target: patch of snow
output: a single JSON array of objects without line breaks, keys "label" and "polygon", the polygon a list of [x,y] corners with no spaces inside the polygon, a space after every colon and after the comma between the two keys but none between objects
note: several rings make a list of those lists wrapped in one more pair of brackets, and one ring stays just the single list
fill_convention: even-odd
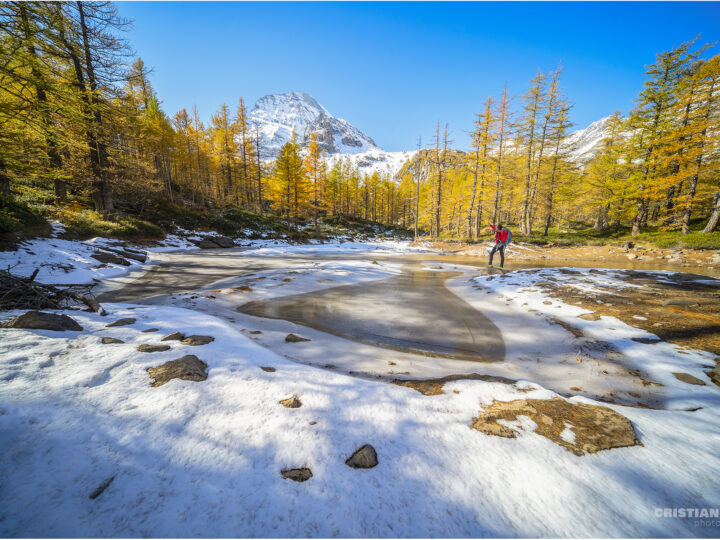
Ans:
[{"label": "patch of snow", "polygon": [[573,444],[575,443],[575,434],[573,430],[573,426],[565,422],[565,428],[560,434],[560,438],[566,442]]}]

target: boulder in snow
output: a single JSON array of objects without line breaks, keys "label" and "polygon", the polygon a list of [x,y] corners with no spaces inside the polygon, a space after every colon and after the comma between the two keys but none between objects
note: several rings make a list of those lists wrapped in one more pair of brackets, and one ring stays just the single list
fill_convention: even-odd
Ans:
[{"label": "boulder in snow", "polygon": [[377,454],[373,446],[366,444],[353,453],[351,457],[347,459],[345,464],[353,468],[372,468],[378,465]]},{"label": "boulder in snow", "polygon": [[280,404],[287,408],[298,408],[302,406],[302,402],[300,400],[297,396],[292,396],[292,397],[285,399],[279,401]]},{"label": "boulder in snow", "polygon": [[512,438],[517,438],[518,428],[508,426],[497,421],[513,422],[523,415],[529,418],[538,426],[534,431],[579,456],[588,453],[595,453],[601,450],[638,445],[642,446],[629,419],[607,407],[570,402],[560,397],[547,400],[530,399],[505,402],[496,401],[478,414],[470,427],[488,435]]},{"label": "boulder in snow", "polygon": [[142,344],[137,347],[137,351],[146,353],[159,352],[168,351],[171,347],[168,345],[158,345],[146,344]]},{"label": "boulder in snow", "polygon": [[687,373],[681,372],[673,372],[673,375],[679,380],[688,384],[697,385],[705,385],[706,383],[700,379],[691,375]]},{"label": "boulder in snow", "polygon": [[136,320],[135,318],[123,318],[112,322],[106,325],[106,327],[113,327],[129,325],[133,324],[137,321]]},{"label": "boulder in snow", "polygon": [[296,482],[304,482],[311,478],[313,475],[309,468],[297,468],[295,469],[289,469],[281,471],[281,473],[284,478],[292,480]]},{"label": "boulder in snow", "polygon": [[194,355],[186,355],[178,359],[166,363],[158,367],[147,369],[149,376],[154,379],[152,386],[157,387],[161,386],[173,379],[180,379],[200,382],[207,379],[207,364],[199,359]]},{"label": "boulder in snow", "polygon": [[8,328],[36,329],[56,331],[82,331],[83,327],[79,325],[76,321],[67,315],[34,311],[29,311],[3,324],[2,326]]},{"label": "boulder in snow", "polygon": [[185,339],[185,335],[183,333],[179,332],[174,332],[172,333],[167,335],[162,338],[161,341],[170,341],[174,340],[181,341]]},{"label": "boulder in snow", "polygon": [[104,344],[121,344],[125,343],[124,341],[116,338],[110,337],[102,337],[101,341],[103,345]]},{"label": "boulder in snow", "polygon": [[181,340],[182,345],[198,346],[207,344],[214,341],[214,337],[209,336],[197,335],[191,335]]},{"label": "boulder in snow", "polygon": [[231,238],[223,236],[208,236],[194,243],[201,249],[206,249],[229,248],[234,247],[235,243]]},{"label": "boulder in snow", "polygon": [[136,252],[125,250],[122,253],[125,258],[131,259],[144,264],[147,260],[147,254],[143,252]]},{"label": "boulder in snow", "polygon": [[710,377],[710,378],[716,385],[720,386],[720,363],[712,370],[705,373]]},{"label": "boulder in snow", "polygon": [[93,258],[103,263],[110,264],[117,264],[125,266],[129,266],[132,264],[124,258],[114,254],[105,252],[98,251],[90,255]]},{"label": "boulder in snow", "polygon": [[196,246],[201,249],[216,249],[220,247],[215,243],[210,240],[206,239],[194,242]]},{"label": "boulder in snow", "polygon": [[286,336],[285,341],[288,342],[293,343],[311,341],[310,339],[301,337],[291,333]]}]

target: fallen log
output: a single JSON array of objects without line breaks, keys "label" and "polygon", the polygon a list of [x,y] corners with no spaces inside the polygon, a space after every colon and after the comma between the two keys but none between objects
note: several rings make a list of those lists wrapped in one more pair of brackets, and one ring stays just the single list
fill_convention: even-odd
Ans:
[{"label": "fallen log", "polygon": [[90,292],[94,284],[71,285],[54,285],[42,284],[34,281],[40,269],[36,269],[30,277],[23,277],[12,274],[8,271],[0,270],[0,310],[29,309],[37,310],[44,309],[64,309],[77,307],[78,302],[86,306],[91,311],[100,313],[101,315],[105,313],[102,307]]}]

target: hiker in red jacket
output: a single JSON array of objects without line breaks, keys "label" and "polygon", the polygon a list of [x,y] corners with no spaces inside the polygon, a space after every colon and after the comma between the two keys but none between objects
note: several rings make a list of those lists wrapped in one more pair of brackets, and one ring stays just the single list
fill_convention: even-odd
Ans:
[{"label": "hiker in red jacket", "polygon": [[492,263],[495,252],[499,252],[501,260],[500,264],[500,268],[503,268],[504,264],[504,251],[509,241],[510,234],[508,229],[504,228],[500,224],[496,227],[490,224],[490,228],[495,232],[495,244],[490,252],[489,256],[488,267],[493,267]]}]

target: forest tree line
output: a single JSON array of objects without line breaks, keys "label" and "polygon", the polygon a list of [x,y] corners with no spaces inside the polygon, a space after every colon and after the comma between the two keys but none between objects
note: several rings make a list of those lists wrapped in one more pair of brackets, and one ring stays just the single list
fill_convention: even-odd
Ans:
[{"label": "forest tree line", "polygon": [[418,182],[420,227],[435,236],[476,237],[487,223],[517,224],[520,233],[527,235],[540,231],[546,236],[551,224],[588,223],[601,230],[622,225],[632,226],[633,236],[652,224],[663,230],[689,232],[692,218],[703,219],[703,233],[716,231],[720,216],[720,56],[705,57],[709,46],[696,47],[697,39],[657,55],[655,63],[646,67],[646,80],[633,108],[625,117],[618,111],[605,120],[604,135],[591,159],[580,164],[572,159],[569,142],[571,105],[560,88],[561,68],[547,74],[538,73],[522,96],[510,99],[507,87],[499,99],[488,98],[475,121],[471,151],[462,154],[449,148],[446,129],[437,124],[432,148],[422,152],[400,172],[401,177]]},{"label": "forest tree line", "polygon": [[339,215],[413,228],[422,235],[476,238],[486,223],[514,223],[522,234],[547,233],[551,226],[573,222],[591,222],[599,229],[631,224],[634,235],[650,225],[688,232],[692,218],[704,218],[704,232],[715,231],[720,220],[720,176],[718,172],[720,59],[692,41],[659,55],[646,70],[646,80],[635,107],[625,116],[618,112],[608,119],[598,153],[586,163],[572,162],[567,144],[572,106],[561,89],[561,69],[535,75],[523,95],[511,98],[506,87],[499,98],[487,98],[476,117],[471,148],[465,152],[452,149],[447,126],[437,125],[431,147],[422,149],[394,176],[362,173],[347,159],[330,159],[321,152],[315,139],[304,149],[292,138],[273,161],[263,161],[259,127],[250,123],[242,97],[234,107],[222,106],[205,125],[196,107],[167,116],[150,82],[148,70],[123,37],[128,25],[111,2],[5,2],[0,5],[0,192],[56,206],[86,204],[110,218],[118,212],[140,212],[151,200],[169,200],[180,205],[217,209],[232,205],[258,213],[273,212],[294,224]]}]

